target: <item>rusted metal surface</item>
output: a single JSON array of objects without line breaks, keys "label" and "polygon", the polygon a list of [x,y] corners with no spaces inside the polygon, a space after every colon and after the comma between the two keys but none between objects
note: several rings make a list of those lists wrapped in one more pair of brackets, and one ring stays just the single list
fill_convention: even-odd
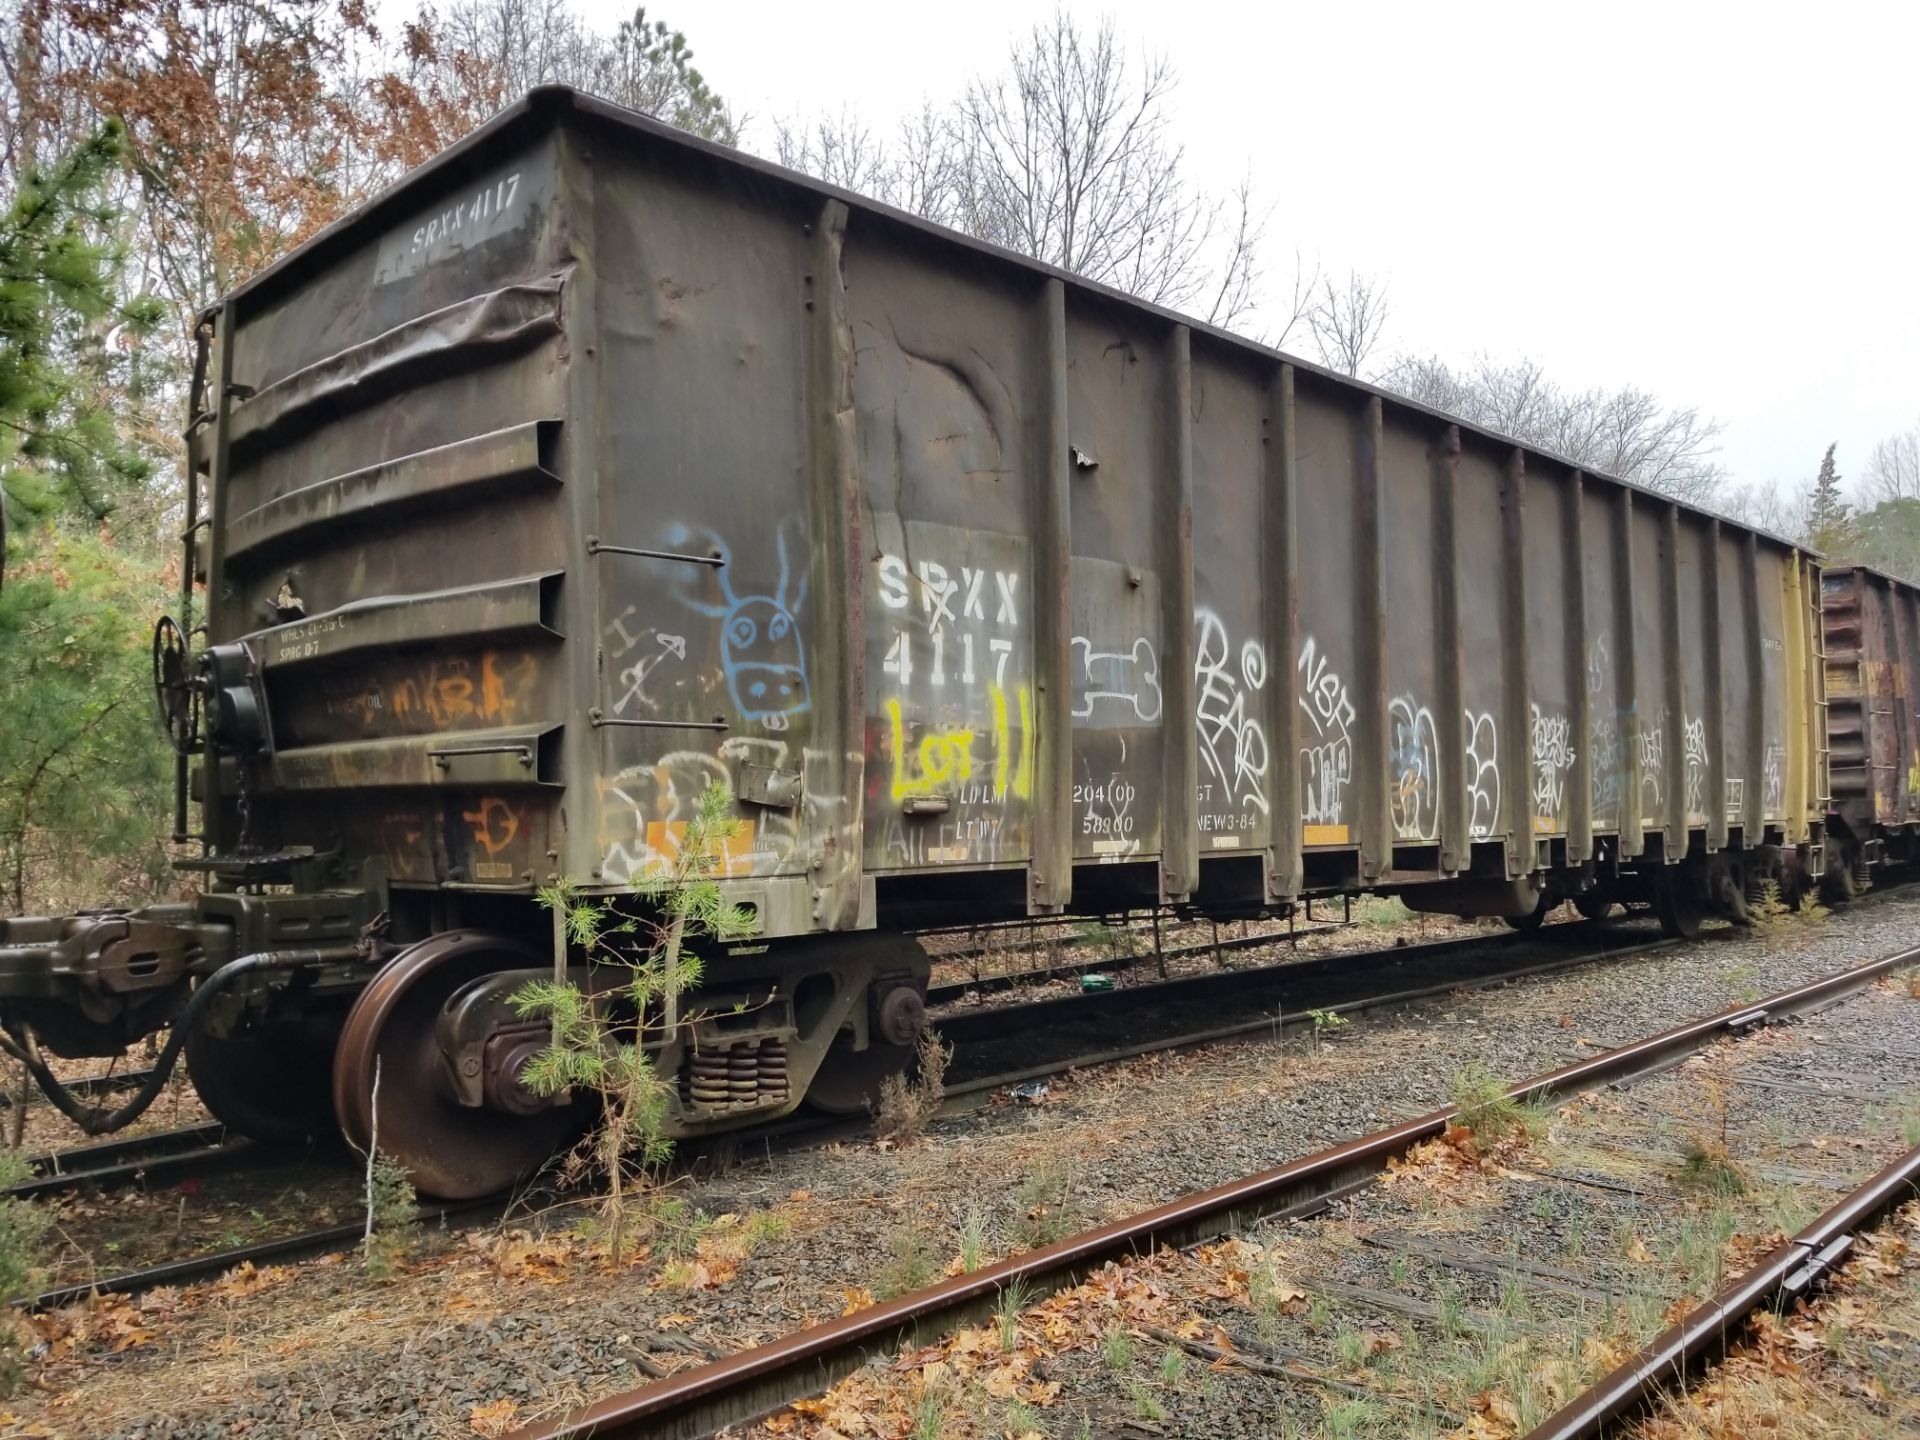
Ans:
[{"label": "rusted metal surface", "polygon": [[[1003,1291],[1017,1284],[1036,1298],[1114,1259],[1159,1247],[1182,1246],[1245,1227],[1259,1217],[1311,1207],[1380,1173],[1389,1159],[1442,1132],[1452,1112],[1440,1110],[1327,1151],[1212,1189],[694,1369],[561,1417],[516,1431],[516,1440],[627,1436],[696,1437],[762,1414],[829,1386],[873,1357],[920,1343],[992,1308]],[[1534,1100],[1584,1089],[1670,1066],[1713,1040],[1765,1020],[1821,1008],[1920,958],[1917,948],[1691,1023],[1520,1083],[1507,1092],[1516,1100]]]},{"label": "rusted metal surface", "polygon": [[1885,1168],[1651,1342],[1644,1350],[1529,1432],[1524,1440],[1593,1440],[1666,1395],[1683,1391],[1690,1377],[1706,1362],[1721,1356],[1760,1309],[1800,1297],[1845,1259],[1856,1235],[1903,1202],[1920,1194],[1920,1147]]},{"label": "rusted metal surface", "polygon": [[1834,810],[1863,846],[1920,822],[1920,626],[1920,593],[1910,584],[1865,567],[1827,569],[1822,579],[1822,613],[1825,644],[1828,730]]},{"label": "rusted metal surface", "polygon": [[[768,936],[860,927],[962,896],[999,914],[1170,899],[1243,912],[1317,888],[1522,875],[1555,866],[1813,839],[1821,783],[1781,680],[1791,657],[1811,663],[1799,552],[1384,394],[568,92],[544,90],[233,296],[217,318],[212,639],[257,636],[279,754],[261,775],[216,776],[216,840],[236,833],[232,787],[248,779],[256,844],[315,843],[313,815],[347,855],[377,856],[401,885],[530,887],[562,873],[615,887],[667,863],[695,793],[720,780],[743,802],[722,878],[749,883]],[[537,763],[430,764],[419,738],[473,731],[535,745]],[[753,776],[797,776],[775,795]]]}]

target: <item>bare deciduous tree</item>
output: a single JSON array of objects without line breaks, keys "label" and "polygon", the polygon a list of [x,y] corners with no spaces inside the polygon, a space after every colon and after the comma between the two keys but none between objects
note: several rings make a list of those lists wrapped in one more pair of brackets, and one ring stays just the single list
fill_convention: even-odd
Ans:
[{"label": "bare deciduous tree", "polygon": [[1862,478],[1865,496],[1876,502],[1915,499],[1920,499],[1920,424],[1878,443],[1869,455]]},{"label": "bare deciduous tree", "polygon": [[1389,313],[1387,284],[1351,269],[1340,283],[1331,276],[1324,276],[1305,311],[1305,319],[1322,363],[1347,375],[1359,376],[1381,340]]},{"label": "bare deciduous tree", "polygon": [[785,164],[1154,303],[1197,312],[1211,324],[1243,328],[1255,308],[1260,280],[1258,261],[1266,218],[1248,182],[1226,198],[1207,195],[1188,176],[1184,150],[1171,137],[1170,99],[1177,77],[1164,57],[1131,58],[1109,21],[1087,31],[1063,9],[1014,43],[1003,71],[978,77],[948,105],[929,104],[903,122],[894,141],[883,144],[849,114],[776,124],[775,155]]},{"label": "bare deciduous tree", "polygon": [[1725,472],[1715,459],[1721,427],[1692,408],[1669,407],[1649,392],[1632,386],[1571,392],[1560,389],[1532,359],[1503,364],[1483,355],[1462,370],[1431,357],[1403,357],[1388,369],[1383,382],[1411,398],[1560,455],[1602,473],[1613,475],[1692,504],[1713,505],[1725,484]]}]

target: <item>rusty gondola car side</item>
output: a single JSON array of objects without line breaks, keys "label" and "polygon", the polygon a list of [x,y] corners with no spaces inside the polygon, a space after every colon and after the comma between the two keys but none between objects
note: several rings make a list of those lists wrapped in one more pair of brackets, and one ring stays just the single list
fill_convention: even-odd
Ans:
[{"label": "rusty gondola car side", "polygon": [[[149,1002],[241,955],[316,946],[312,963],[255,970],[208,1005],[202,1066],[256,1067],[257,1123],[313,1096],[311,1060],[274,1070],[272,1036],[352,1002],[332,1095],[353,1134],[372,1057],[425,1047],[423,1126],[466,1136],[477,1116],[552,1128],[514,1078],[535,1037],[506,1000],[546,952],[533,888],[561,876],[613,894],[667,863],[698,793],[726,783],[743,824],[720,865],[727,891],[757,915],[757,943],[712,959],[696,1013],[657,1053],[680,1082],[680,1134],[755,1122],[812,1098],[850,1106],[911,1051],[927,964],[901,928],[944,921],[1172,903],[1220,915],[1268,912],[1315,891],[1388,889],[1417,907],[1534,920],[1555,902],[1652,901],[1677,931],[1819,863],[1825,803],[1817,569],[1802,551],[1317,368],[565,90],[542,90],[225,300],[213,316],[193,438],[195,570],[207,581],[206,645],[157,647],[167,713],[199,763],[209,894],[187,913],[132,918],[186,939],[108,984],[98,957],[125,937],[15,927],[0,937],[0,1007],[18,1019],[84,1010],[84,1043],[123,1044],[169,1008]],[[443,1193],[499,1181],[479,1136],[447,1157],[406,1156]]]},{"label": "rusty gondola car side", "polygon": [[1844,900],[1866,887],[1879,863],[1912,863],[1920,837],[1920,697],[1914,690],[1920,671],[1920,587],[1864,565],[1826,568],[1822,581],[1825,666],[1832,793],[1831,834],[1824,880],[1830,897]]}]

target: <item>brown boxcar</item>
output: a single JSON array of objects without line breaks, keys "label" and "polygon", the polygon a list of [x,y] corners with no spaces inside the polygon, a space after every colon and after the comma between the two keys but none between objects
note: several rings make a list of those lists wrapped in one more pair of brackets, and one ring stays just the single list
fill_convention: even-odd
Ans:
[{"label": "brown boxcar", "polygon": [[1826,883],[1834,898],[1849,897],[1867,884],[1874,865],[1886,861],[1911,862],[1920,825],[1920,697],[1915,694],[1914,677],[1920,676],[1920,593],[1913,584],[1864,566],[1826,568],[1822,577],[1826,691],[1832,798]]},{"label": "brown boxcar", "polygon": [[[513,1084],[530,1042],[504,998],[551,954],[532,890],[561,877],[611,893],[670,864],[697,796],[724,783],[743,825],[719,867],[730,895],[755,911],[762,942],[713,959],[695,1011],[656,1051],[680,1088],[681,1132],[746,1123],[814,1098],[849,1104],[908,1052],[926,963],[901,929],[959,919],[1168,904],[1224,915],[1269,912],[1317,890],[1391,889],[1417,907],[1533,920],[1566,898],[1595,915],[1615,900],[1655,903],[1678,931],[1817,860],[1825,800],[1814,566],[1796,548],[1219,331],[564,90],[542,90],[231,296],[212,314],[193,456],[208,644],[191,660],[166,636],[169,715],[183,739],[206,704],[199,784],[213,897],[133,920],[182,939],[115,990],[125,1008],[81,1037],[97,1047],[144,1027],[134,1003],[261,949],[321,946],[304,984],[255,973],[210,1009],[203,1069],[245,1071],[247,1091],[295,1107],[275,1028],[363,987],[334,1067],[334,1100],[354,1133],[374,1059],[422,1052],[421,1084],[447,1092],[427,1128],[537,1110]],[[14,1010],[102,994],[101,959],[123,934],[13,931]],[[429,1170],[438,1189],[480,1183]]]}]

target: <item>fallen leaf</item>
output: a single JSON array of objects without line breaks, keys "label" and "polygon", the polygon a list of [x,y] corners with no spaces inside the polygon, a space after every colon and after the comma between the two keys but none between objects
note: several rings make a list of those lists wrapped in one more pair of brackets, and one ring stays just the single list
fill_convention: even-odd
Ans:
[{"label": "fallen leaf", "polygon": [[842,1292],[843,1296],[843,1305],[842,1316],[850,1315],[874,1305],[876,1300],[870,1289],[863,1287],[844,1287]]},{"label": "fallen leaf", "polygon": [[475,1434],[493,1440],[506,1434],[514,1425],[518,1409],[517,1403],[509,1397],[502,1397],[494,1401],[472,1407],[469,1416],[469,1426]]}]

